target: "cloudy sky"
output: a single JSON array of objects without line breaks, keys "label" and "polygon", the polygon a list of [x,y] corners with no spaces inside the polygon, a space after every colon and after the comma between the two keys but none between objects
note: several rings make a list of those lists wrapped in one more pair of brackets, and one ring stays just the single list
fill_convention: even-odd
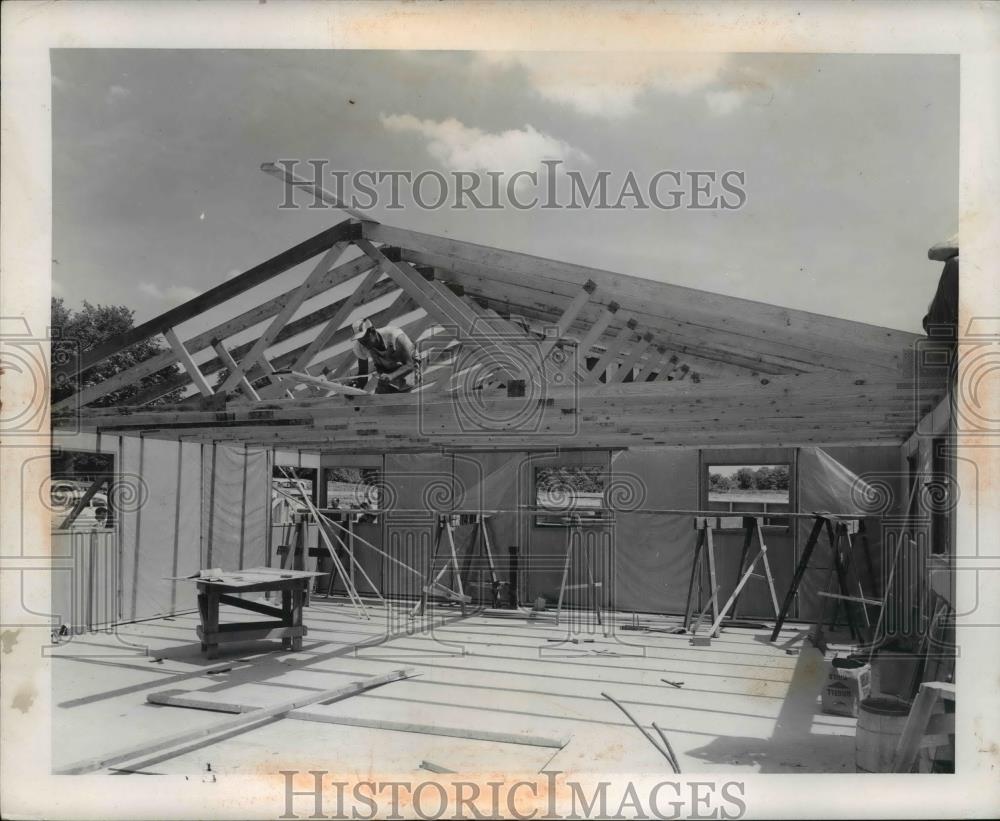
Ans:
[{"label": "cloudy sky", "polygon": [[642,180],[661,170],[744,170],[747,201],[742,210],[471,210],[371,209],[371,217],[400,226],[707,290],[918,332],[941,267],[926,260],[926,248],[956,230],[958,207],[958,59],[950,56],[557,54],[410,52],[56,50],[52,52],[54,224],[53,292],[75,307],[83,300],[128,305],[144,321],[344,218],[335,210],[279,210],[283,185],[259,171],[260,163],[278,158],[325,158],[335,170],[538,170],[543,159],[559,159],[587,175],[605,169],[621,180],[630,169]]}]

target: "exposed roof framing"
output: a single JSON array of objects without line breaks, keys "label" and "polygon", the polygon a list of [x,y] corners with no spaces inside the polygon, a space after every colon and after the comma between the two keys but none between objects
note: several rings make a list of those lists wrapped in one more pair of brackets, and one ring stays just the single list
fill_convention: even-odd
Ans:
[{"label": "exposed roof framing", "polygon": [[[63,372],[83,371],[142,339],[163,334],[168,344],[160,354],[53,405],[55,424],[73,414],[82,428],[209,441],[229,440],[327,450],[415,450],[440,447],[496,448],[624,446],[646,444],[721,446],[902,441],[943,391],[942,377],[917,381],[911,365],[916,335],[356,220],[351,218],[121,336],[84,353]],[[349,321],[369,313],[377,325],[399,324],[429,353],[423,388],[407,395],[350,396],[333,381],[352,373]],[[106,395],[176,363],[180,372],[132,398],[129,407],[91,407]],[[298,285],[253,305],[252,288],[306,262],[311,266]],[[235,315],[183,340],[179,326],[225,304]],[[176,406],[149,405],[180,386],[192,394]]]}]

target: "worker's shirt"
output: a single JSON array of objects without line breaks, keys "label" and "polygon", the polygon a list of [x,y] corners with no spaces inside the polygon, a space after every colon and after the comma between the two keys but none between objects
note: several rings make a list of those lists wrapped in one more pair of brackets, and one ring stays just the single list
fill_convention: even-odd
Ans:
[{"label": "worker's shirt", "polygon": [[403,330],[395,327],[389,326],[377,330],[385,345],[385,350],[369,348],[361,344],[360,340],[354,342],[354,353],[358,359],[369,359],[377,373],[387,373],[395,370],[404,364],[417,363],[415,348],[412,342]]}]

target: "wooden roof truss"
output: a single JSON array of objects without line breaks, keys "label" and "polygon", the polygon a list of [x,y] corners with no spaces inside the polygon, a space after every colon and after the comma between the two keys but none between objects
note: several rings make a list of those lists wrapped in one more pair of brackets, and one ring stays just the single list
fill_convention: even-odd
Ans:
[{"label": "wooden roof truss", "polygon": [[[901,442],[943,393],[943,376],[916,372],[913,353],[918,336],[897,331],[512,252],[350,218],[113,340],[86,351],[53,376],[71,379],[140,340],[161,335],[167,344],[158,355],[53,404],[54,424],[111,432],[140,432],[152,436],[341,451],[422,450],[437,448],[622,447],[641,444],[727,446]],[[350,321],[368,315],[376,325],[397,324],[416,341],[424,359],[422,385],[410,395],[369,395],[343,385],[356,366],[350,343]],[[103,397],[177,363],[181,371],[131,398],[128,407],[98,407]],[[299,283],[275,297],[253,303],[252,289],[300,265],[308,269]],[[180,327],[224,306],[234,315],[184,339]],[[151,404],[179,387],[189,395],[176,405]]]}]

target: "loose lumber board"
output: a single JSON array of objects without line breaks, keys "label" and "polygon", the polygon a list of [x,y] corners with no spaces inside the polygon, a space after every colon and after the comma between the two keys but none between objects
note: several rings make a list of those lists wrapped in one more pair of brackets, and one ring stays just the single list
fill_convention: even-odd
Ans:
[{"label": "loose lumber board", "polygon": [[[538,734],[538,722],[532,719],[531,730],[511,731],[509,716],[493,717],[486,711],[478,711],[469,707],[438,704],[420,710],[412,704],[380,700],[353,701],[350,705],[331,704],[297,709],[289,713],[287,717],[300,720],[412,733],[562,749],[569,741],[571,735],[553,731],[547,734]],[[496,724],[497,729],[487,729],[484,725]]]},{"label": "loose lumber board", "polygon": [[[571,738],[554,727],[546,735],[528,731],[510,731],[509,719],[490,716],[488,712],[479,713],[468,707],[441,704],[422,709],[406,704],[397,704],[381,699],[376,701],[356,699],[349,703],[311,706],[290,711],[284,717],[289,719],[448,737],[561,749]],[[250,714],[262,708],[254,697],[259,695],[244,687],[242,694],[215,691],[207,692],[176,689],[155,692],[147,695],[147,701],[154,704],[220,712]],[[532,729],[537,731],[537,722],[532,722]],[[490,723],[497,725],[494,729],[487,728]]]},{"label": "loose lumber board", "polygon": [[214,735],[252,729],[259,724],[297,709],[322,702],[345,698],[375,687],[408,677],[413,674],[413,668],[404,668],[383,675],[360,680],[337,688],[310,693],[275,705],[239,715],[206,727],[184,731],[108,753],[84,759],[53,769],[53,774],[58,775],[80,774],[102,769],[201,739],[205,739],[207,744]]}]

